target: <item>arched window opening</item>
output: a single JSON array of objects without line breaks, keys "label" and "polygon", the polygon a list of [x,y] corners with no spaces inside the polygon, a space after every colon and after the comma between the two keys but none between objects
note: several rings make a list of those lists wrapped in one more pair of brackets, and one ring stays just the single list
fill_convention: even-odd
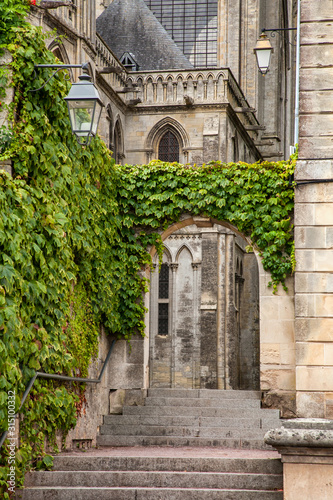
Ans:
[{"label": "arched window opening", "polygon": [[158,334],[163,336],[168,335],[169,331],[169,281],[170,283],[169,274],[169,266],[167,263],[163,263],[159,274],[158,293]]},{"label": "arched window opening", "polygon": [[162,137],[159,144],[158,157],[161,161],[173,163],[171,162],[179,162],[179,143],[177,138],[174,133],[169,129]]},{"label": "arched window opening", "polygon": [[106,109],[106,117],[108,121],[108,146],[109,150],[113,152],[114,148],[113,139],[113,117],[111,107],[108,103],[108,105]]},{"label": "arched window opening", "polygon": [[59,48],[60,47],[56,47],[52,49],[52,53],[63,63],[65,63],[63,56]]},{"label": "arched window opening", "polygon": [[122,132],[121,126],[118,119],[116,123],[114,131],[114,142],[113,147],[114,145],[113,157],[114,157],[117,164],[121,164],[122,162],[122,158],[124,157],[123,153],[123,149]]}]

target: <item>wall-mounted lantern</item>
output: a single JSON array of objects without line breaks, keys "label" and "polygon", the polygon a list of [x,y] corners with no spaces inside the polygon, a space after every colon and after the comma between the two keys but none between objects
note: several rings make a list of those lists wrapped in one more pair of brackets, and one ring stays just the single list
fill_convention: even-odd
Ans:
[{"label": "wall-mounted lantern", "polygon": [[83,74],[79,76],[79,82],[73,84],[68,95],[64,98],[67,103],[72,131],[80,145],[89,145],[92,137],[96,136],[102,109],[104,105],[100,98],[97,88],[92,82],[92,78],[88,73],[88,63],[80,65],[35,65],[35,68],[43,67],[46,68],[58,68],[55,72],[43,86],[34,91],[39,90],[44,87],[49,80],[55,75],[58,70],[69,68],[75,68],[79,67],[83,70]]},{"label": "wall-mounted lantern", "polygon": [[254,49],[254,52],[256,55],[258,67],[260,72],[264,75],[268,72],[269,68],[270,61],[271,55],[274,50],[266,34],[263,32],[260,36]]}]

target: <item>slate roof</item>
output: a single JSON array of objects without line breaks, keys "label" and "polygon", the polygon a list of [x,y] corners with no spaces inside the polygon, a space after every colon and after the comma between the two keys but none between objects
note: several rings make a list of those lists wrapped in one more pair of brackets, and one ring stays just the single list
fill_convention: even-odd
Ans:
[{"label": "slate roof", "polygon": [[139,70],[193,69],[192,65],[175,43],[147,6],[143,0],[114,0],[102,14],[97,19],[96,23],[97,31],[116,56],[119,58],[126,52],[130,52],[139,66]]}]

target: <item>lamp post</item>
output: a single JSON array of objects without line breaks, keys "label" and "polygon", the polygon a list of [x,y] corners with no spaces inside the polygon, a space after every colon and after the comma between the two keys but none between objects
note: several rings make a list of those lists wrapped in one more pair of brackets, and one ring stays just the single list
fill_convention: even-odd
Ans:
[{"label": "lamp post", "polygon": [[104,105],[95,86],[92,82],[92,78],[88,73],[88,63],[78,65],[53,65],[41,64],[35,65],[35,68],[56,68],[56,70],[50,78],[38,89],[32,91],[37,91],[44,87],[49,80],[61,69],[74,68],[82,68],[83,74],[79,76],[79,82],[73,84],[68,95],[64,98],[67,103],[71,127],[73,133],[76,137],[77,141],[80,145],[89,145],[92,137],[96,136],[102,109]]}]

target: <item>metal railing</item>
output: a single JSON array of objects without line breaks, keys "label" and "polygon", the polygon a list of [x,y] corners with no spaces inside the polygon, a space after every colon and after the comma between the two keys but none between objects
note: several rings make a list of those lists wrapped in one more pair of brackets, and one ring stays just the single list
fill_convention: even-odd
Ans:
[{"label": "metal railing", "polygon": [[[99,376],[97,379],[84,378],[80,377],[72,377],[63,375],[43,373],[44,372],[36,372],[29,382],[24,393],[22,397],[21,403],[18,411],[13,418],[16,418],[24,403],[29,393],[33,386],[35,381],[38,377],[41,378],[53,379],[57,380],[70,381],[84,383],[101,383],[102,378],[108,362],[110,358],[114,345],[116,341],[114,339],[111,345],[107,356],[105,360]],[[3,445],[9,431],[4,431],[1,436],[0,441],[0,450]]]}]

